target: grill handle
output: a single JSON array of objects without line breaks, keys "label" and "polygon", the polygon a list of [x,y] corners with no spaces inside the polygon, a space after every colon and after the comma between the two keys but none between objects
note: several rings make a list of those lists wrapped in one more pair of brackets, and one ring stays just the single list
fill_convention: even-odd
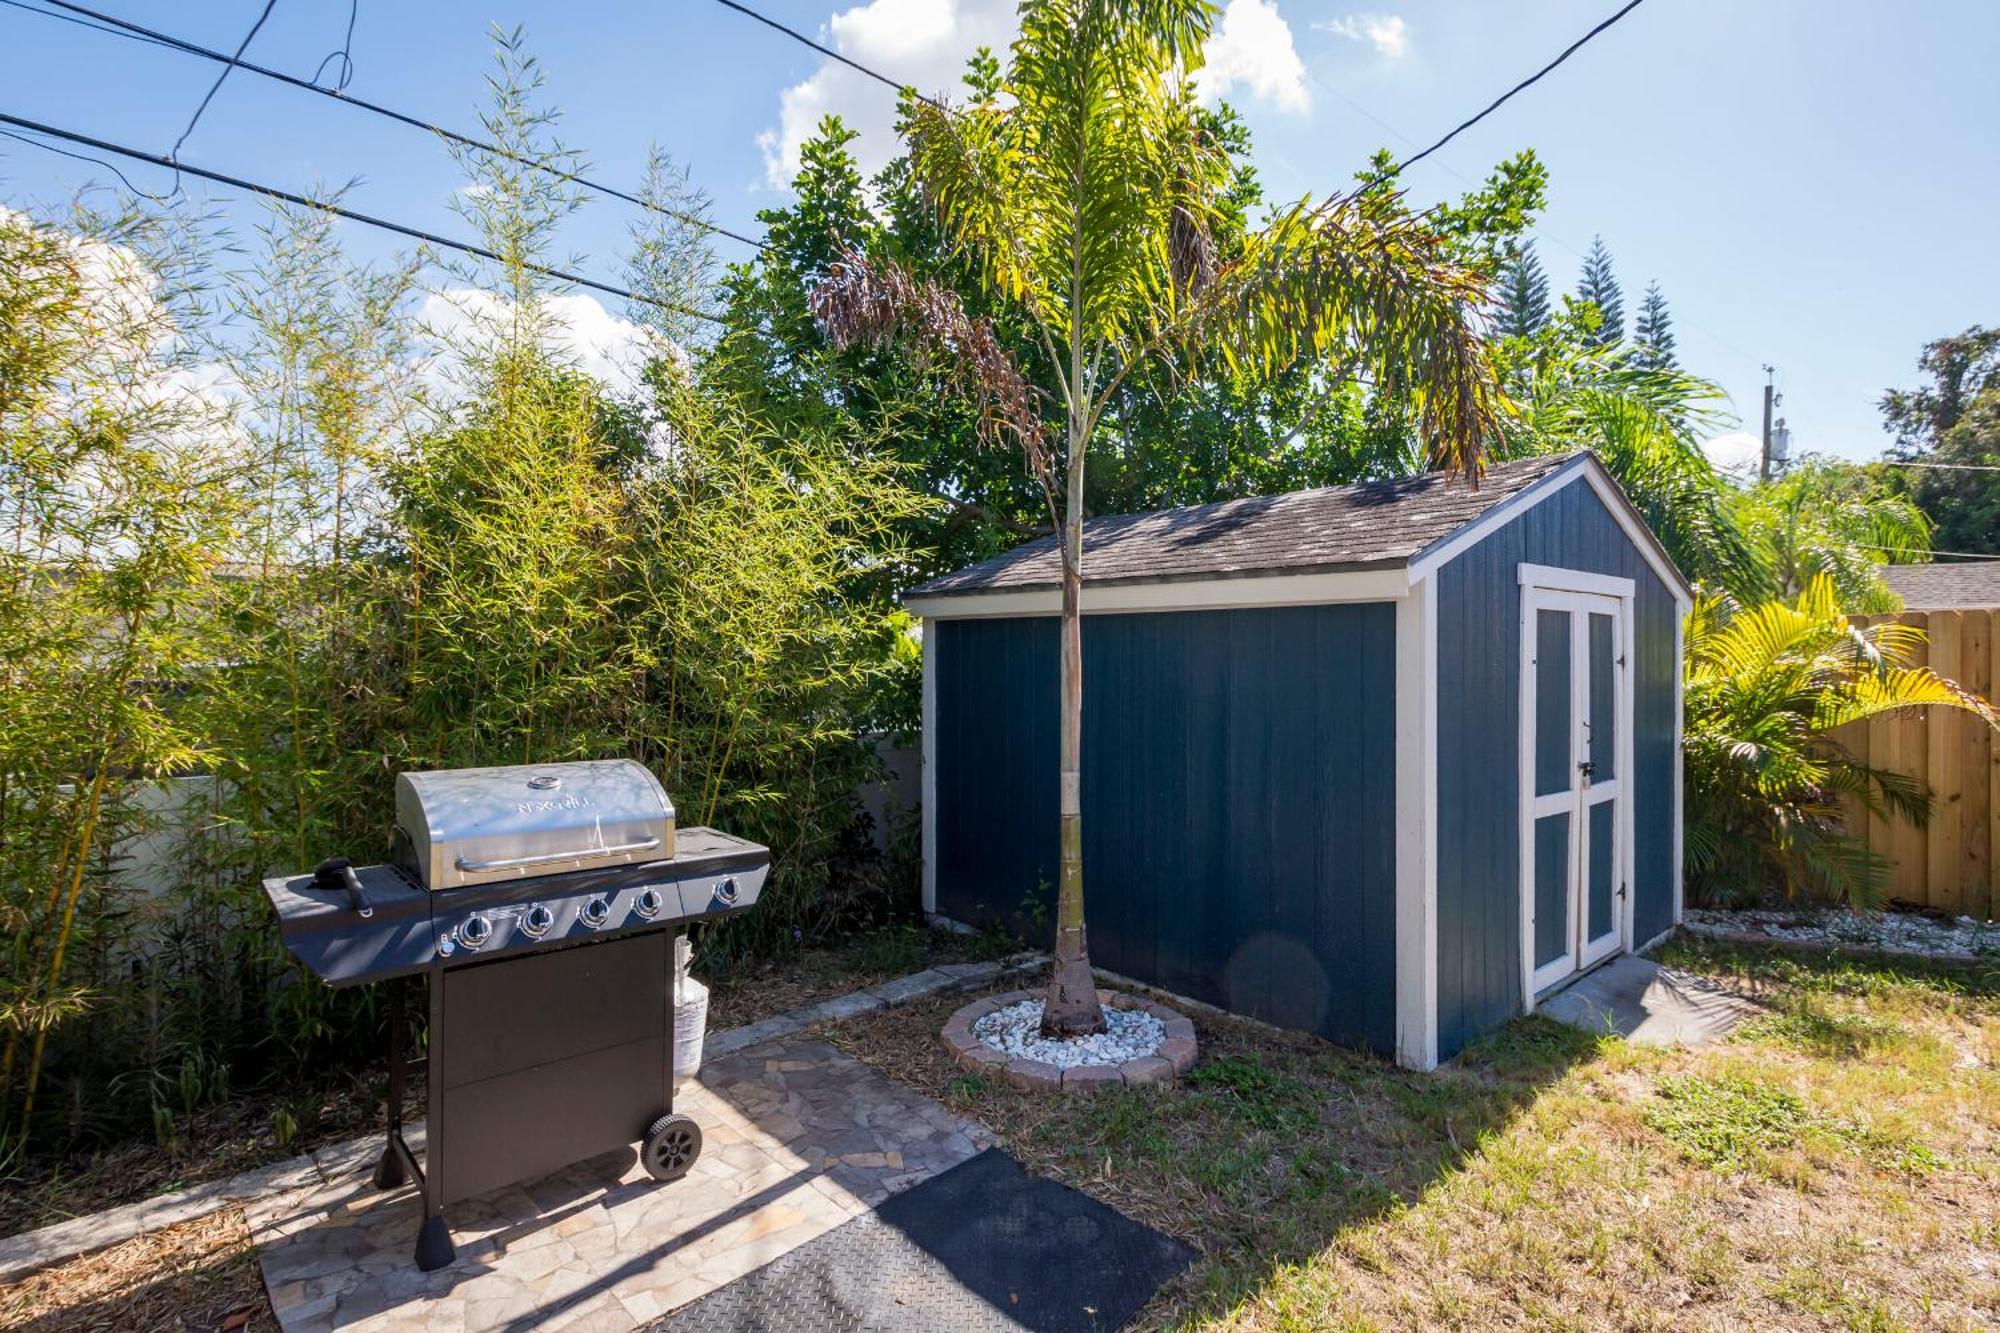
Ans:
[{"label": "grill handle", "polygon": [[315,870],[315,883],[322,888],[344,888],[351,908],[362,918],[372,918],[373,908],[349,859],[342,857],[331,857],[322,862]]},{"label": "grill handle", "polygon": [[637,841],[609,846],[482,861],[469,860],[461,855],[456,860],[457,869],[466,872],[479,872],[521,868],[558,862],[579,860],[593,857],[651,850],[660,846],[660,838],[648,837]]}]

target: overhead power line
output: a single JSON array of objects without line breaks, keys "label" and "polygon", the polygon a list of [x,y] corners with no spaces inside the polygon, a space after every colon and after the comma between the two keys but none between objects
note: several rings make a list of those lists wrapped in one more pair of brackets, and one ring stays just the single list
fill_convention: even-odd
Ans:
[{"label": "overhead power line", "polygon": [[1550,62],[1514,86],[1476,114],[1464,121],[1430,146],[1397,164],[1395,169],[1399,172],[1437,151],[1463,132],[1477,124],[1509,100],[1544,77],[1591,40],[1615,24],[1639,5],[1644,0],[1629,0],[1621,8],[1572,43]]},{"label": "overhead power line", "polygon": [[340,72],[335,82],[334,91],[344,93],[354,74],[354,64],[352,53],[355,26],[358,18],[358,0],[350,0],[350,10],[342,46],[325,57],[315,71],[312,81],[316,87],[328,65],[338,60]]},{"label": "overhead power line", "polygon": [[92,30],[153,45],[172,47],[173,43],[136,33],[122,31],[88,19],[53,11],[19,0],[0,0],[0,4],[47,18],[61,21]]},{"label": "overhead power line", "polygon": [[2000,472],[2000,465],[1939,463],[1917,460],[1896,460],[1884,459],[1878,461],[1886,466],[1933,470],[1988,472]]},{"label": "overhead power line", "polygon": [[130,194],[164,204],[169,204],[173,201],[169,196],[155,195],[140,188],[113,163],[102,158],[71,151],[10,130],[0,130],[0,135],[23,144],[77,161],[89,163],[109,172],[118,178]]},{"label": "overhead power line", "polygon": [[[191,165],[174,163],[170,158],[0,112],[0,122],[27,131],[170,169],[177,168],[199,178],[329,214],[431,244],[498,263],[509,262],[489,249],[288,191]],[[709,322],[722,323],[718,315],[530,261],[518,261],[525,268],[540,275]],[[65,151],[46,144],[36,145],[57,152]]]},{"label": "overhead power line", "polygon": [[1930,548],[1918,548],[1891,546],[1874,546],[1873,549],[1897,554],[1921,554],[1936,557],[1946,557],[1985,562],[2000,563],[2000,556],[1990,552],[1975,553],[1971,552],[1937,550]]},{"label": "overhead power line", "polygon": [[266,0],[262,10],[242,39],[233,55],[226,58],[226,63],[203,97],[167,156],[177,160],[179,151],[198,124],[202,116],[233,70],[237,67],[249,45],[264,25],[275,8],[276,0]]},{"label": "overhead power line", "polygon": [[17,0],[0,0],[0,4],[91,28],[128,39],[150,43],[237,68],[286,85],[308,91],[433,134],[464,147],[491,154],[579,186],[761,250],[769,249],[767,242],[737,232],[693,213],[661,204],[502,147],[438,125],[421,118],[308,80],[218,51],[67,0],[47,0],[48,4],[70,13],[59,13]]},{"label": "overhead power line", "polygon": [[736,0],[716,0],[722,6],[774,30],[801,44],[878,82],[900,93],[907,88],[923,101],[941,108],[943,103],[916,90],[914,85],[900,82],[871,68]]}]

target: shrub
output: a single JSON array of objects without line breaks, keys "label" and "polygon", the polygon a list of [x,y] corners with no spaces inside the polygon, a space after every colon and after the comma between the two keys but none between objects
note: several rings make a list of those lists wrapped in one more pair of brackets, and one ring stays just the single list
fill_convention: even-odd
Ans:
[{"label": "shrub", "polygon": [[1840,727],[1908,709],[1939,706],[1964,709],[1994,724],[1988,702],[1927,670],[1909,664],[1922,632],[1899,624],[1855,625],[1840,611],[1831,579],[1814,576],[1795,601],[1772,601],[1748,609],[1720,595],[1700,597],[1689,617],[1686,636],[1685,847],[1689,891],[1699,903],[1727,905],[1751,901],[1777,890],[1792,898],[1873,906],[1887,888],[1888,862],[1846,831],[1842,816],[1857,809],[1921,822],[1929,811],[1924,790],[1909,778],[1855,761],[1835,736]]}]

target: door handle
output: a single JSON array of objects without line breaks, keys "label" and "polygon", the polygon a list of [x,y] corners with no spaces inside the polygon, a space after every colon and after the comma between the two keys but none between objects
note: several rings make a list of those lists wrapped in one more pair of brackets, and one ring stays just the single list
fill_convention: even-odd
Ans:
[{"label": "door handle", "polygon": [[1580,774],[1587,782],[1592,778],[1594,771],[1594,766],[1591,761],[1586,760],[1579,761],[1577,767]]}]

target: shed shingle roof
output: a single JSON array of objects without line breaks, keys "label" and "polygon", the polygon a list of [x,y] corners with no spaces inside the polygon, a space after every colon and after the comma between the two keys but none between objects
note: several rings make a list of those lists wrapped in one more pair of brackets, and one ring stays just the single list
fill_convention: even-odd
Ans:
[{"label": "shed shingle roof", "polygon": [[[1141,514],[1088,519],[1084,528],[1085,580],[1093,585],[1400,566],[1492,508],[1585,455],[1571,454],[1521,459],[1488,467],[1476,488],[1443,473],[1226,501]],[[922,597],[1001,590],[1030,590],[1058,586],[1060,566],[1055,537],[1033,540],[1003,554],[930,581],[907,594]]]},{"label": "shed shingle roof", "polygon": [[1885,566],[1881,574],[1910,610],[1975,609],[2000,609],[2000,559],[1992,560],[1927,564],[1897,564]]}]

